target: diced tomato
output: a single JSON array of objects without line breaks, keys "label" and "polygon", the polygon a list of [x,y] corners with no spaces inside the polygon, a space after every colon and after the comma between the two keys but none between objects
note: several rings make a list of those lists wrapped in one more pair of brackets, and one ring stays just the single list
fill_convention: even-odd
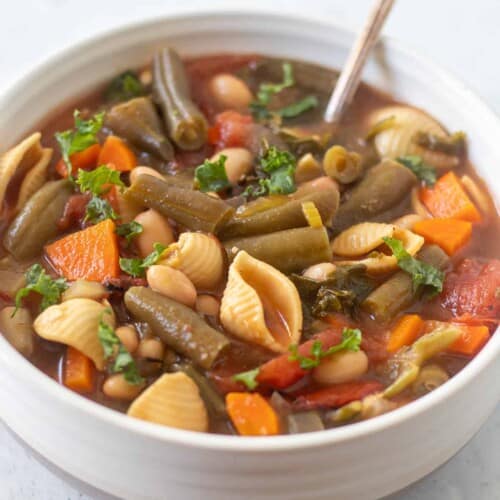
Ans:
[{"label": "diced tomato", "polygon": [[470,315],[475,317],[498,318],[500,314],[500,260],[494,259],[489,260],[471,259],[465,259],[455,270],[447,275],[441,297],[442,306],[451,311],[454,316]]},{"label": "diced tomato", "polygon": [[252,131],[254,124],[251,116],[247,115],[243,115],[235,111],[229,110],[218,114],[215,118],[215,123],[213,127],[209,129],[208,139],[211,144],[215,145],[219,150],[227,147],[245,147],[251,141]]},{"label": "diced tomato", "polygon": [[74,194],[70,196],[65,205],[62,216],[57,225],[60,230],[65,231],[74,226],[80,227],[85,215],[87,205],[90,199],[90,195],[87,193],[83,194]]}]

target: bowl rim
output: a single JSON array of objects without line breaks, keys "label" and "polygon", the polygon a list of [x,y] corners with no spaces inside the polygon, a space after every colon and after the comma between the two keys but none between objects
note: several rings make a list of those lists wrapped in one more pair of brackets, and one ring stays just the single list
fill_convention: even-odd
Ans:
[{"label": "bowl rim", "polygon": [[[96,419],[125,431],[135,433],[144,437],[193,448],[252,454],[264,452],[269,453],[326,446],[361,438],[418,417],[430,408],[443,402],[467,385],[500,354],[500,337],[498,333],[490,338],[487,346],[458,373],[443,386],[411,403],[375,418],[332,429],[303,434],[260,437],[248,437],[194,432],[167,427],[133,418],[81,396],[66,388],[45,374],[20,354],[0,334],[0,359],[11,371],[38,390],[57,400],[61,405],[71,406],[77,411],[85,413],[87,417]],[[6,87],[0,94],[0,110],[7,106],[7,102],[15,96],[19,88],[33,83],[37,77],[81,51],[94,45],[101,45],[130,31],[134,31],[176,20],[182,21],[199,18],[212,18],[222,16],[226,18],[248,16],[272,19],[277,22],[288,22],[299,21],[324,27],[332,27],[344,37],[353,38],[354,32],[313,14],[284,13],[268,8],[251,8],[242,6],[234,8],[215,7],[209,10],[187,10],[125,23],[97,34],[85,38],[53,53]],[[401,42],[385,35],[382,39],[384,45],[398,54],[417,61],[419,65],[427,68],[430,74],[445,82],[446,86],[451,87],[488,119],[489,124],[500,132],[500,120],[487,104],[462,82],[428,58],[420,55]]]}]

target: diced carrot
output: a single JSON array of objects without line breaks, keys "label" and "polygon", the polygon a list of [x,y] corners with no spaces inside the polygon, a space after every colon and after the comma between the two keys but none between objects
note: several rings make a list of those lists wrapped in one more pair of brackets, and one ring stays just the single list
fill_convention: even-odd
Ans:
[{"label": "diced carrot", "polygon": [[[70,155],[70,159],[72,166],[72,175],[76,176],[79,169],[88,170],[96,168],[101,150],[101,146],[97,143],[90,146],[84,150]],[[56,170],[58,174],[65,178],[68,176],[68,170],[66,165],[62,159],[56,164]]]},{"label": "diced carrot", "polygon": [[337,408],[356,400],[359,400],[370,394],[381,391],[384,387],[380,382],[373,380],[367,380],[363,381],[356,381],[337,384],[331,386],[298,396],[292,405],[297,411],[318,409]]},{"label": "diced carrot", "polygon": [[94,373],[94,368],[92,360],[77,350],[68,345],[66,352],[66,355],[64,361],[64,385],[73,390],[82,393],[86,393],[91,391],[93,387]]},{"label": "diced carrot", "polygon": [[472,223],[468,221],[453,219],[442,219],[437,218],[433,219],[426,219],[416,222],[413,227],[413,231],[424,237],[427,242],[436,244],[442,248],[448,255],[452,255],[457,252],[460,248],[467,244],[470,239],[472,232]]},{"label": "diced carrot", "polygon": [[107,219],[95,225],[71,234],[48,245],[45,249],[47,256],[57,272],[70,280],[85,279],[93,281],[103,281],[109,278],[117,278],[119,274],[119,253],[114,221]]},{"label": "diced carrot", "polygon": [[451,171],[441,177],[432,188],[423,187],[420,191],[420,199],[434,217],[443,218],[450,218],[473,222],[481,221],[480,213],[465,191],[458,177]]},{"label": "diced carrot", "polygon": [[421,317],[415,314],[408,314],[403,316],[402,316],[391,332],[387,346],[387,350],[392,353],[398,351],[401,347],[409,345],[413,343],[422,331],[424,326],[424,322]]},{"label": "diced carrot", "polygon": [[132,170],[137,164],[137,158],[131,149],[118,137],[111,135],[106,138],[106,139],[102,147],[98,160],[98,165],[113,165],[115,169],[121,172],[126,172]]},{"label": "diced carrot", "polygon": [[468,356],[473,356],[478,353],[483,346],[488,340],[490,336],[488,326],[472,326],[460,324],[460,328],[463,334],[447,349],[451,352]]},{"label": "diced carrot", "polygon": [[279,433],[279,423],[277,415],[268,402],[259,393],[245,393],[233,392],[226,395],[226,409],[231,420],[240,435],[247,436],[255,436],[274,435]]}]

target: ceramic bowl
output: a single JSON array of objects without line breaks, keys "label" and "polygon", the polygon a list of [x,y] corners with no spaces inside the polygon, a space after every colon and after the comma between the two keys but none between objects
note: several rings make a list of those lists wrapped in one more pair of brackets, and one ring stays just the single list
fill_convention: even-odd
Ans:
[{"label": "ceramic bowl", "polygon": [[[46,459],[73,476],[113,495],[133,499],[289,499],[372,499],[391,493],[422,477],[450,458],[473,436],[500,400],[500,336],[498,332],[474,360],[442,387],[415,402],[380,417],[341,428],[309,434],[263,438],[249,438],[193,433],[159,426],[129,418],[76,395],[45,376],[0,338],[0,417],[22,439]],[[0,97],[0,134],[3,148],[14,143],[57,106],[80,95],[124,69],[144,63],[156,49],[170,43],[183,54],[204,54],[226,52],[250,52],[302,59],[340,68],[354,36],[326,21],[290,17],[278,14],[227,11],[209,14],[199,13],[133,24],[78,45],[39,65]],[[365,80],[401,99],[426,109],[452,129],[468,131],[471,158],[495,194],[500,195],[500,176],[495,172],[500,164],[500,122],[489,109],[462,84],[431,63],[392,40],[382,40],[366,68]]]}]

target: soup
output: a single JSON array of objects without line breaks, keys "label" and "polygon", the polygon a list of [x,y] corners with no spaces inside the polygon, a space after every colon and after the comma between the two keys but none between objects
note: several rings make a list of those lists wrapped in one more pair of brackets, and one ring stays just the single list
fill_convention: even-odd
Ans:
[{"label": "soup", "polygon": [[91,400],[134,417],[175,428],[249,436],[311,432],[372,418],[407,404],[446,383],[487,344],[498,323],[500,307],[500,267],[495,204],[468,161],[465,133],[449,133],[427,112],[399,102],[367,85],[361,85],[342,122],[333,128],[321,118],[338,73],[317,65],[256,55],[218,55],[182,60],[173,49],[162,49],[145,68],[128,70],[69,106],[64,105],[0,159],[0,185],[3,255],[0,265],[0,331],[15,348],[55,381]]}]

